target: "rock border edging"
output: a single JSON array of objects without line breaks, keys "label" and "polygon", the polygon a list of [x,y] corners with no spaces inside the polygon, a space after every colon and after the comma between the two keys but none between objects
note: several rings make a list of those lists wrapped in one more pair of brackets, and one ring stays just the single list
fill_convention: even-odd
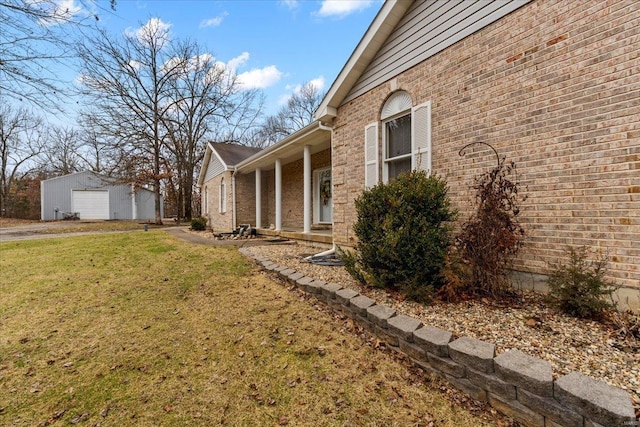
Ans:
[{"label": "rock border edging", "polygon": [[241,247],[240,252],[256,261],[266,270],[275,272],[290,283],[311,294],[333,309],[355,320],[358,324],[384,341],[388,345],[409,357],[412,362],[426,371],[441,376],[474,399],[486,402],[499,411],[525,425],[538,427],[553,426],[575,427],[638,426],[629,393],[606,383],[576,372],[572,372],[553,381],[551,363],[515,350],[510,350],[496,356],[494,344],[464,336],[452,341],[453,336],[450,332],[423,324],[419,321],[396,311],[352,290],[336,284],[316,280],[292,269],[279,266],[263,256],[255,256]]}]

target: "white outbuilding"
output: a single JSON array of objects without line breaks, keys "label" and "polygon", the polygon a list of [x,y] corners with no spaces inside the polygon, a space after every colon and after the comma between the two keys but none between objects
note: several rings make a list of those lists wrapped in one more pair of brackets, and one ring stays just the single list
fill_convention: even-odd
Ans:
[{"label": "white outbuilding", "polygon": [[[153,191],[145,188],[137,188],[132,184],[123,184],[111,178],[88,171],[84,171],[45,180],[41,182],[41,220],[56,220],[71,217],[77,217],[84,220],[155,220],[155,204]],[[161,199],[161,214],[163,208]]]}]

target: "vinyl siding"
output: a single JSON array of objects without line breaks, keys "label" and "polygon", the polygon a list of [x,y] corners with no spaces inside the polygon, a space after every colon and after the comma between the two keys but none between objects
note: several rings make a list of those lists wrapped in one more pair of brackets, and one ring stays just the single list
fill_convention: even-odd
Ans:
[{"label": "vinyl siding", "polygon": [[210,181],[212,179],[225,171],[226,167],[214,153],[212,153],[209,163],[207,166],[205,177],[203,181],[204,182]]},{"label": "vinyl siding", "polygon": [[531,0],[494,1],[480,0],[473,1],[468,0],[442,1],[433,0],[425,2],[415,2],[411,7],[369,65],[343,102],[344,104],[423,61],[524,5]]}]

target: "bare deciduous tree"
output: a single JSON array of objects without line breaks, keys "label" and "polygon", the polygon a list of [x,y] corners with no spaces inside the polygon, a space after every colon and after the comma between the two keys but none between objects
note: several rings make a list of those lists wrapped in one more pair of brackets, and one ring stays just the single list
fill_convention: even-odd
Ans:
[{"label": "bare deciduous tree", "polygon": [[175,103],[171,98],[170,83],[184,66],[169,55],[170,38],[167,25],[157,18],[153,18],[134,33],[127,33],[121,37],[113,37],[103,31],[83,42],[78,49],[82,64],[84,92],[91,100],[94,112],[92,119],[102,132],[111,135],[115,148],[126,153],[130,162],[126,171],[129,179],[141,182],[151,182],[154,186],[156,210],[156,223],[162,223],[160,206],[161,196],[161,183],[167,176],[162,163],[162,154],[167,136],[163,121]]},{"label": "bare deciduous tree", "polygon": [[41,170],[46,176],[60,176],[80,171],[83,165],[80,155],[82,148],[82,143],[78,130],[70,127],[49,126],[46,136],[47,140],[46,146],[43,151],[39,162]]},{"label": "bare deciduous tree", "polygon": [[[36,1],[18,0],[0,0],[0,96],[6,100],[27,102],[32,105],[49,109],[59,109],[59,96],[64,92],[63,85],[53,68],[61,66],[73,56],[74,41],[80,30],[88,30],[98,18],[96,10],[100,9],[97,3],[89,0],[81,0],[74,2],[63,2],[55,0],[40,0]],[[110,0],[111,9],[115,8],[115,0]]]},{"label": "bare deciduous tree", "polygon": [[199,168],[205,151],[207,138],[242,138],[242,132],[251,127],[259,113],[261,105],[259,92],[255,90],[242,90],[235,74],[230,72],[224,65],[217,63],[211,55],[206,53],[197,43],[188,40],[175,43],[173,60],[180,64],[179,72],[175,73],[170,83],[171,97],[174,103],[163,122],[168,132],[166,163],[166,169],[172,172],[168,185],[174,196],[178,209],[177,216],[184,218],[191,218],[193,205],[192,200],[196,172]]},{"label": "bare deciduous tree", "polygon": [[0,215],[5,216],[12,216],[14,212],[11,203],[11,199],[14,183],[28,175],[35,167],[34,159],[42,152],[43,146],[42,120],[24,108],[15,109],[6,104],[0,106]]},{"label": "bare deciduous tree", "polygon": [[261,127],[252,134],[252,141],[251,145],[261,147],[273,144],[313,122],[313,114],[322,100],[323,95],[316,85],[312,82],[307,82],[301,86],[299,90],[294,93],[283,107],[274,115],[267,117]]}]

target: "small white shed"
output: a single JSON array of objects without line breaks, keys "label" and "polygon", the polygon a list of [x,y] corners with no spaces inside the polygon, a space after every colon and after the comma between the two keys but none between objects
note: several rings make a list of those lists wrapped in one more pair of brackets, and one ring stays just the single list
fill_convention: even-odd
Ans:
[{"label": "small white shed", "polygon": [[[143,188],[136,188],[129,184],[121,184],[110,178],[89,171],[85,171],[41,181],[41,220],[48,220],[62,219],[68,215],[77,215],[80,219],[103,220],[155,220],[155,207],[153,191]],[[161,213],[163,208],[161,199]]]}]

